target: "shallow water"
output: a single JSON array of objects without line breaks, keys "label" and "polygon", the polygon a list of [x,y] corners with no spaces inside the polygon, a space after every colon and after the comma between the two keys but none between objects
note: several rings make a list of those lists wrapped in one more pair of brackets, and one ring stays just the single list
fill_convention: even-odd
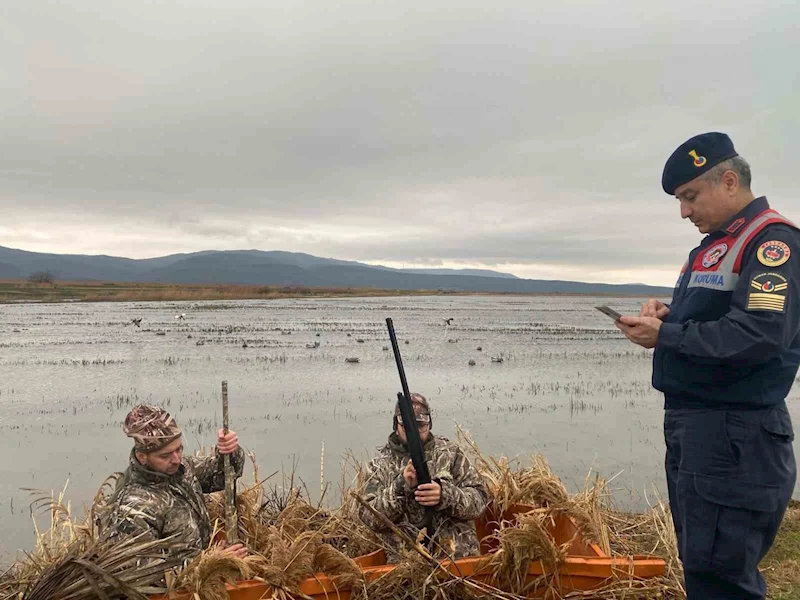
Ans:
[{"label": "shallow water", "polygon": [[[654,488],[663,490],[662,396],[650,387],[651,353],[630,344],[594,306],[605,303],[623,312],[638,312],[638,298],[437,296],[309,300],[0,305],[0,444],[6,457],[0,484],[0,563],[34,544],[29,505],[33,497],[24,487],[58,492],[69,478],[66,497],[75,509],[90,501],[105,476],[125,468],[131,444],[121,431],[121,422],[134,403],[164,403],[184,429],[187,451],[213,445],[221,420],[220,381],[228,380],[231,422],[245,448],[255,453],[263,476],[293,467],[316,498],[320,488],[320,458],[324,440],[324,479],[338,487],[341,456],[349,450],[365,461],[388,436],[399,380],[386,331],[385,317],[394,319],[410,387],[428,396],[434,412],[434,433],[454,438],[456,422],[466,429],[485,453],[522,457],[541,452],[573,491],[593,468],[613,481],[618,506],[643,509]],[[49,517],[35,512],[45,528]],[[346,357],[359,357],[358,364],[344,362]],[[141,316],[140,329],[129,321]],[[796,419],[796,403],[788,403]]]}]

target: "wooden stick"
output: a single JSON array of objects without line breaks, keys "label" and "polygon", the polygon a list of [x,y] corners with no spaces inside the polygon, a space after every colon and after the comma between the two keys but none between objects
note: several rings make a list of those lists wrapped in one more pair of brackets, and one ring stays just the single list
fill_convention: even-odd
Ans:
[{"label": "wooden stick", "polygon": [[[238,542],[238,521],[236,512],[235,499],[234,474],[231,463],[231,455],[226,453],[223,457],[223,464],[225,480],[225,508],[226,540],[229,545],[234,544]],[[222,381],[223,430],[223,434],[227,435],[229,431],[228,406],[228,398],[227,381]]]}]

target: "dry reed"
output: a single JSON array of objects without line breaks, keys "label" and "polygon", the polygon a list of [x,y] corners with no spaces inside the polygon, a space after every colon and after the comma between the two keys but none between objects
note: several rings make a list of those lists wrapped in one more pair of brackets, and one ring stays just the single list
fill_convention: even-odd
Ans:
[{"label": "dry reed", "polygon": [[[491,582],[498,588],[524,596],[532,585],[527,578],[530,562],[535,561],[541,562],[545,572],[554,574],[566,557],[569,543],[558,545],[553,535],[552,515],[546,511],[532,511],[517,515],[515,523],[501,522],[500,527],[492,536],[498,540],[498,549],[482,561],[481,568],[489,568],[492,573]],[[550,581],[536,581],[532,584],[538,586],[552,587]]]},{"label": "dry reed", "polygon": [[[175,583],[203,600],[226,599],[225,585],[251,576],[272,585],[274,599],[298,597],[300,582],[321,572],[330,577],[338,589],[352,589],[354,599],[378,600],[473,598],[519,599],[535,591],[559,599],[557,572],[567,555],[569,541],[554,539],[554,520],[564,514],[575,523],[583,537],[610,553],[626,555],[644,554],[661,556],[668,563],[665,577],[638,581],[623,570],[599,589],[563,596],[569,598],[684,598],[682,578],[669,511],[660,501],[646,514],[628,514],[612,510],[607,483],[598,477],[587,477],[583,490],[571,496],[542,456],[533,456],[527,465],[515,465],[505,457],[487,459],[462,431],[462,443],[471,452],[474,463],[486,479],[494,509],[507,509],[515,504],[529,504],[536,508],[501,523],[493,534],[498,549],[484,558],[479,566],[492,574],[486,583],[452,574],[411,538],[403,561],[383,577],[368,583],[352,558],[380,548],[381,539],[365,527],[358,517],[358,499],[364,483],[363,471],[357,461],[350,461],[356,472],[348,483],[342,474],[341,505],[335,509],[312,505],[302,487],[295,486],[291,475],[287,485],[266,488],[256,465],[254,482],[237,493],[238,534],[252,555],[239,560],[212,544],[180,572]],[[0,577],[0,599],[39,600],[84,600],[125,596],[142,599],[142,594],[161,589],[162,572],[173,565],[162,562],[170,541],[137,544],[135,539],[108,548],[100,544],[97,526],[109,485],[105,483],[84,521],[73,520],[63,490],[59,495],[39,496],[33,503],[50,512],[50,528],[37,534],[36,548]],[[209,512],[216,523],[224,523],[221,495],[208,495]],[[526,576],[531,561],[539,561],[549,575],[532,581]]]},{"label": "dry reed", "polygon": [[248,579],[252,573],[247,561],[224,552],[220,546],[212,546],[192,560],[181,572],[176,581],[176,587],[184,589],[203,600],[228,600],[226,584],[233,584],[237,581]]}]

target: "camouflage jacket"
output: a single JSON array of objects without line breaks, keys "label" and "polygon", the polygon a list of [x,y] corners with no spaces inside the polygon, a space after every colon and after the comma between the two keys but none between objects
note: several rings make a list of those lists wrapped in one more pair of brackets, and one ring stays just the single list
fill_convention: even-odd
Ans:
[{"label": "camouflage jacket", "polygon": [[[473,520],[482,514],[487,504],[488,494],[484,481],[458,445],[442,437],[431,436],[423,446],[431,477],[441,485],[441,501],[435,508],[433,524],[435,531],[434,539],[452,555],[459,557],[479,554],[478,543]],[[411,457],[406,446],[395,433],[391,433],[387,444],[369,464],[364,498],[373,508],[415,539],[424,520],[425,508],[414,500],[414,491],[406,485],[402,472]],[[359,515],[366,525],[383,537],[389,562],[396,562],[399,558],[403,544],[382,521],[362,506]]]},{"label": "camouflage jacket", "polygon": [[[173,553],[185,560],[191,559],[209,544],[212,531],[212,527],[203,494],[224,489],[223,457],[215,451],[215,455],[204,457],[185,456],[177,473],[173,475],[156,472],[141,465],[132,451],[129,466],[120,478],[108,504],[108,512],[104,519],[103,536],[108,539],[124,536],[140,536],[141,540],[163,539],[175,535],[174,541],[181,546]],[[241,476],[245,461],[244,452],[240,447],[230,458],[237,478]]]}]

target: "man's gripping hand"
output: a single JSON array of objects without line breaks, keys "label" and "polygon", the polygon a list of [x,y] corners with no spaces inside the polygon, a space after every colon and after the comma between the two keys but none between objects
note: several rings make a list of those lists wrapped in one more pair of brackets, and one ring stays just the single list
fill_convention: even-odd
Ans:
[{"label": "man's gripping hand", "polygon": [[234,453],[239,447],[239,443],[237,434],[231,430],[226,434],[223,434],[223,429],[218,430],[217,448],[219,453],[224,455]]}]

